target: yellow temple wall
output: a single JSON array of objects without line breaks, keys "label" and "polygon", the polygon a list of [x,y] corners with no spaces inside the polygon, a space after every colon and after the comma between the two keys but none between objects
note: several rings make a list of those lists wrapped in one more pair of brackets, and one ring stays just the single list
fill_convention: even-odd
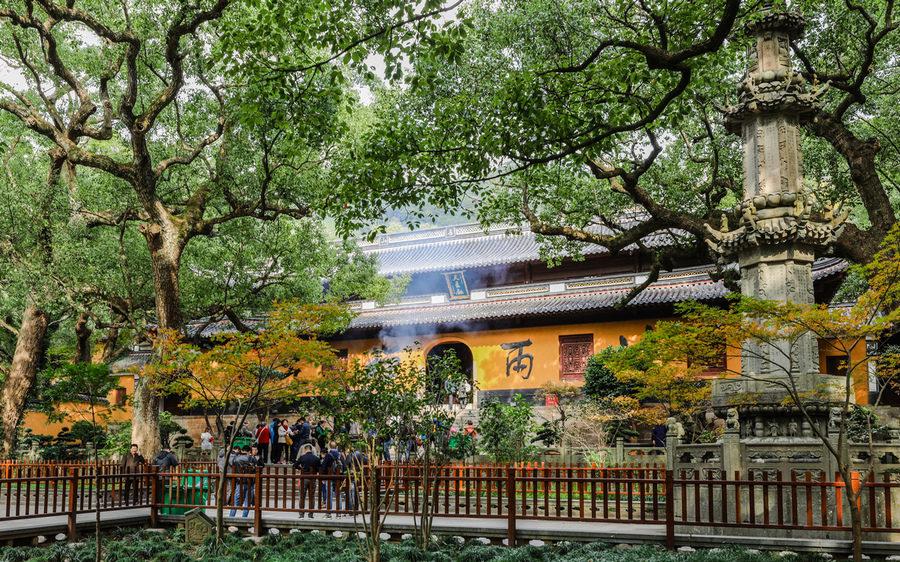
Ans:
[{"label": "yellow temple wall", "polygon": [[[474,365],[474,376],[480,391],[534,389],[546,382],[560,380],[560,336],[591,334],[594,354],[609,346],[619,345],[621,335],[631,344],[639,342],[648,325],[653,326],[657,320],[640,319],[610,322],[478,331],[427,335],[421,334],[414,337],[355,340],[333,342],[335,349],[346,349],[351,360],[374,348],[414,347],[413,341],[419,341],[418,353],[413,354],[422,365],[429,351],[440,344],[461,343],[471,349]],[[518,352],[501,349],[501,344],[529,340],[533,343],[522,351],[534,357],[532,372],[526,380],[512,370],[507,376],[507,360],[516,356]],[[866,404],[868,399],[867,367],[864,345],[859,345],[852,355],[857,381],[854,386],[857,403]],[[827,357],[836,354],[825,341],[820,341],[820,370],[824,372]],[[729,354],[727,361],[727,373],[740,373],[740,357]],[[407,356],[401,352],[392,355],[405,360]]]},{"label": "yellow temple wall", "polygon": [[[23,423],[25,428],[31,428],[34,435],[45,435],[56,436],[65,427],[70,428],[76,422],[84,420],[90,422],[90,411],[88,403],[76,402],[62,404],[61,409],[66,415],[66,419],[61,422],[47,423],[48,417],[40,412],[26,410]],[[134,378],[132,374],[124,374],[119,377],[119,385],[125,389],[126,403],[124,408],[110,411],[101,404],[97,409],[98,413],[109,412],[109,422],[114,423],[128,421],[132,418],[132,411],[129,398],[133,396],[134,386]],[[106,397],[112,403],[115,398],[115,393],[111,393]],[[98,423],[104,423],[98,418]]]}]

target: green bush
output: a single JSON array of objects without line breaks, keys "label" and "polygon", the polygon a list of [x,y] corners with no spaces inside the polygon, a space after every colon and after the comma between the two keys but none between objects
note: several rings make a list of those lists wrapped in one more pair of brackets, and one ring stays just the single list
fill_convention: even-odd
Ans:
[{"label": "green bush", "polygon": [[610,346],[590,357],[586,366],[584,376],[584,383],[582,390],[586,397],[592,399],[600,399],[619,396],[633,396],[635,385],[621,382],[607,366],[610,359],[624,350],[623,346]]},{"label": "green bush", "polygon": [[[269,535],[258,545],[245,541],[240,533],[228,534],[220,545],[216,543],[215,537],[209,537],[199,546],[184,543],[183,532],[176,531],[164,534],[118,529],[105,537],[103,544],[103,562],[363,562],[355,540],[349,537],[338,539],[319,533],[297,533],[286,535]],[[411,539],[397,543],[382,543],[382,562],[786,562],[827,562],[820,553],[801,553],[789,559],[768,552],[752,552],[736,546],[715,551],[702,550],[689,554],[668,552],[658,545],[647,545],[630,549],[613,549],[606,543],[580,543],[565,541],[541,548],[526,545],[513,549],[483,544],[476,540],[470,540],[461,545],[455,537],[441,537],[431,543],[429,552],[422,552]],[[93,543],[75,547],[66,543],[56,543],[46,547],[0,548],[0,562],[91,562],[94,554]]]},{"label": "green bush", "polygon": [[494,398],[490,400],[481,408],[479,427],[482,439],[481,444],[483,451],[496,463],[512,462],[524,462],[532,460],[538,452],[538,448],[532,444],[537,432],[537,425],[534,420],[532,404],[517,394],[513,404],[502,404]]}]

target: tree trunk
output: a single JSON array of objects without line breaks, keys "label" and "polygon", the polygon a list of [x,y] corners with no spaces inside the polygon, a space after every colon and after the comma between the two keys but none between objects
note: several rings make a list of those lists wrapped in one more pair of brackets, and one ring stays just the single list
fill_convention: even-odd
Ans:
[{"label": "tree trunk", "polygon": [[[862,526],[860,509],[858,503],[856,494],[848,494],[851,522],[852,550],[852,554],[854,562],[862,562]],[[850,485],[850,480],[844,480]]]},{"label": "tree trunk", "polygon": [[852,225],[848,226],[835,245],[836,253],[862,264],[868,263],[878,250],[884,237],[897,220],[888,195],[877,172],[876,157],[881,148],[880,140],[876,136],[865,140],[860,139],[846,127],[842,120],[821,109],[814,119],[806,125],[815,135],[827,141],[846,161],[852,178],[872,226],[866,231],[861,230]]},{"label": "tree trunk", "polygon": [[152,457],[160,451],[161,445],[159,427],[160,398],[156,391],[150,387],[146,378],[141,377],[136,380],[133,398],[132,421],[132,443],[138,444],[139,450]]},{"label": "tree trunk", "polygon": [[75,324],[76,345],[72,363],[92,363],[91,358],[90,339],[92,332],[87,326],[89,317],[87,312],[82,312]]},{"label": "tree trunk", "polygon": [[[114,327],[109,329],[100,360],[100,363],[105,364],[110,363],[115,356],[117,340],[119,336],[119,328]],[[122,321],[117,318],[117,322]]]},{"label": "tree trunk", "polygon": [[[166,233],[159,225],[152,224],[141,228],[150,250],[154,280],[155,307],[157,316],[157,325],[159,330],[180,331],[182,327],[180,303],[179,276],[180,259],[183,249],[183,241],[176,225],[170,225]],[[155,454],[161,447],[159,429],[160,398],[157,392],[142,376],[136,383],[134,395],[132,441],[137,444],[141,450]],[[156,361],[155,354],[150,361]]]},{"label": "tree trunk", "polygon": [[3,457],[8,458],[13,454],[17,436],[17,429],[23,415],[27,397],[35,381],[49,322],[49,315],[39,307],[30,306],[25,309],[13,358],[9,373],[0,392],[0,402],[2,410],[3,446]]},{"label": "tree trunk", "polygon": [[[225,463],[223,471],[219,474],[219,478],[217,483],[216,500],[216,536],[219,543],[223,542],[224,536],[224,512],[226,487],[226,476],[228,471],[230,454],[232,443],[222,444],[227,447],[225,454]],[[261,501],[258,497],[256,501]]]},{"label": "tree trunk", "polygon": [[155,307],[157,324],[160,330],[180,330],[182,326],[182,318],[180,304],[179,270],[180,266],[180,260],[186,241],[177,224],[166,225],[164,228],[156,224],[151,224],[141,229],[146,239],[150,253],[154,280]]}]

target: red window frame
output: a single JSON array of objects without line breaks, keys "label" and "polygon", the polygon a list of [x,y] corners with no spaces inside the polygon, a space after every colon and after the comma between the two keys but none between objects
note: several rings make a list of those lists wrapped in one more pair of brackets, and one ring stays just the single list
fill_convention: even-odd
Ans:
[{"label": "red window frame", "polygon": [[573,381],[583,381],[585,369],[589,358],[593,355],[593,334],[582,334],[578,335],[559,336],[559,354],[560,380]]}]

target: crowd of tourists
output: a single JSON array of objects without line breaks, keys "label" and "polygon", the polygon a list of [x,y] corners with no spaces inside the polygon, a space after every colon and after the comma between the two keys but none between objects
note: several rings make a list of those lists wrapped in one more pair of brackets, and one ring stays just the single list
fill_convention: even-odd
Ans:
[{"label": "crowd of tourists", "polygon": [[[300,417],[292,425],[288,419],[275,418],[271,423],[258,423],[254,431],[246,421],[237,430],[233,421],[225,429],[223,437],[226,444],[231,442],[236,430],[235,443],[241,446],[256,446],[261,465],[272,464],[294,464],[302,454],[302,450],[305,445],[310,445],[316,455],[320,455],[327,450],[326,445],[335,435],[335,431],[328,426],[324,420],[309,422],[306,417]],[[378,431],[370,430],[370,437],[377,438],[381,446],[379,453],[379,460],[392,462],[392,447],[399,462],[408,462],[417,458],[419,449],[426,435],[419,435],[411,423],[404,423],[399,426],[398,435],[378,435]],[[202,451],[207,455],[211,453],[214,439],[211,428],[207,427],[200,437]],[[449,438],[458,433],[472,438],[476,437],[477,433],[471,421],[460,431],[451,427],[445,431]],[[356,423],[337,427],[337,433],[348,434],[352,436],[360,434]],[[225,448],[219,451],[219,465],[224,464]],[[440,433],[440,428],[431,434]]]},{"label": "crowd of tourists", "polygon": [[[293,425],[286,419],[274,419],[270,424],[258,423],[255,431],[251,430],[247,421],[238,429],[232,421],[224,431],[224,443],[233,443],[232,448],[222,447],[216,457],[220,474],[225,471],[227,458],[229,472],[235,475],[247,474],[248,476],[229,479],[225,495],[232,500],[230,516],[235,517],[238,508],[243,508],[242,516],[247,517],[256,500],[253,480],[249,476],[256,468],[272,464],[290,464],[295,471],[312,478],[298,479],[300,517],[313,517],[312,511],[316,508],[327,510],[325,518],[341,517],[340,511],[357,506],[357,486],[362,485],[361,475],[369,460],[359,447],[346,449],[333,439],[329,440],[332,432],[323,420],[311,423],[301,416]],[[142,472],[147,460],[139,453],[137,444],[132,444],[130,451],[122,460],[122,468],[125,475],[123,497],[137,503],[139,498],[140,479],[126,475]],[[424,435],[418,435],[411,423],[402,423],[397,436],[396,452],[400,463],[418,459],[418,448],[422,446]],[[165,443],[161,450],[150,462],[162,473],[173,471],[180,463]],[[380,460],[391,461],[392,436],[372,433],[371,437],[378,439],[382,445],[379,449]],[[200,435],[201,451],[209,456],[215,439],[210,427]],[[474,439],[478,434],[470,421],[460,433],[451,426],[448,436],[458,433]],[[354,434],[354,428],[340,426],[337,432]],[[350,476],[348,478],[316,478],[316,477]],[[318,486],[318,506],[315,497]]]}]

